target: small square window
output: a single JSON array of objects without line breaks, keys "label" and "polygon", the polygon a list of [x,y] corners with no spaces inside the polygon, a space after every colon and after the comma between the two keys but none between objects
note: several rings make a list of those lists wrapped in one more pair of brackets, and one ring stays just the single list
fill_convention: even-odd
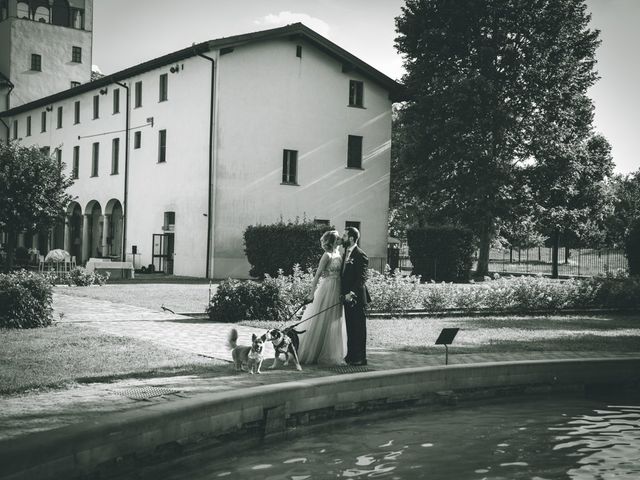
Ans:
[{"label": "small square window", "polygon": [[288,150],[284,149],[283,152],[283,161],[282,180],[282,184],[297,185],[297,161],[298,151],[294,150]]},{"label": "small square window", "polygon": [[141,146],[141,133],[140,131],[136,131],[135,133],[134,131],[134,149],[139,149]]},{"label": "small square window", "polygon": [[363,107],[363,92],[364,86],[362,81],[350,80],[349,89],[349,106],[359,107]]},{"label": "small square window", "polygon": [[362,146],[363,136],[348,135],[347,168],[362,168]]},{"label": "small square window", "polygon": [[82,49],[81,47],[73,46],[72,49],[72,62],[77,63],[82,63]]},{"label": "small square window", "polygon": [[41,66],[42,68],[41,61],[41,55],[37,54],[31,54],[31,70],[34,71],[41,71]]}]

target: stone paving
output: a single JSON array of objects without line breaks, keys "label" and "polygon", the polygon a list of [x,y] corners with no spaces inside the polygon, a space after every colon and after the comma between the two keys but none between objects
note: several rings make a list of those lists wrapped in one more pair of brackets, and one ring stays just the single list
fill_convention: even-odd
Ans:
[{"label": "stone paving", "polygon": [[[210,374],[143,379],[128,379],[104,383],[82,384],[63,390],[36,392],[0,398],[0,440],[87,421],[105,414],[143,408],[150,405],[232,389],[339,374],[331,369],[310,366],[299,372],[292,367],[269,370],[273,349],[268,345],[262,375],[235,373],[231,364],[228,369],[217,367],[212,369]],[[226,338],[230,328],[238,328],[241,343],[249,343],[251,333],[261,333],[253,328],[238,325],[214,323],[174,314],[100,300],[72,296],[56,293],[54,297],[54,316],[62,322],[81,323],[111,334],[130,336],[212,358],[230,360],[230,354],[226,346]],[[568,352],[524,352],[517,354],[458,354],[449,356],[449,364],[520,360],[638,356],[638,353]],[[444,355],[426,355],[370,348],[368,353],[370,371],[444,364]],[[176,393],[140,401],[122,395],[122,389],[148,386],[169,388]]]}]

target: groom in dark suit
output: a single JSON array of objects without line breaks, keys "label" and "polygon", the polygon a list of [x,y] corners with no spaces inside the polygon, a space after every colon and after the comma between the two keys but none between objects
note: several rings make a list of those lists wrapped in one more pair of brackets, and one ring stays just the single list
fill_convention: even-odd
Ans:
[{"label": "groom in dark suit", "polygon": [[366,304],[371,301],[366,285],[366,280],[369,260],[366,254],[357,244],[360,234],[356,228],[348,227],[343,235],[343,245],[345,249],[342,266],[341,281],[341,293],[344,299],[347,336],[347,355],[344,360],[351,365],[367,365],[366,348]]}]

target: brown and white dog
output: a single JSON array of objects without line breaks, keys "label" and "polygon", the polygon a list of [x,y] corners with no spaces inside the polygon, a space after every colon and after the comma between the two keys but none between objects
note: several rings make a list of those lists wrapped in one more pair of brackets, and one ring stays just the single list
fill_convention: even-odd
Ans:
[{"label": "brown and white dog", "polygon": [[252,346],[247,346],[237,345],[238,333],[236,329],[232,329],[229,334],[228,339],[228,346],[231,350],[232,356],[236,371],[245,370],[244,366],[252,374],[256,373],[259,374],[261,373],[260,369],[264,358],[263,353],[264,341],[262,337],[257,337],[254,333],[252,336]]},{"label": "brown and white dog", "polygon": [[268,369],[273,369],[277,366],[278,360],[280,355],[284,355],[285,359],[283,366],[288,366],[290,356],[294,359],[295,365],[297,370],[301,371],[302,369],[297,355],[297,351],[299,347],[299,339],[298,335],[304,333],[304,331],[300,332],[290,327],[283,330],[277,329],[269,329],[262,337],[266,341],[271,341],[273,345],[275,353],[274,363]]}]

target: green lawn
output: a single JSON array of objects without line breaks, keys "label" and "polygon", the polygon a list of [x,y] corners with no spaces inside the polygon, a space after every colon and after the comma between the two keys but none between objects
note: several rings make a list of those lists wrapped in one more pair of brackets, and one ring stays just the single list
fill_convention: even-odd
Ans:
[{"label": "green lawn", "polygon": [[119,378],[164,376],[181,374],[208,373],[217,369],[229,370],[227,363],[172,349],[160,347],[151,343],[131,338],[105,334],[91,327],[67,324],[58,324],[47,328],[20,330],[0,329],[0,394],[15,393],[31,389],[60,387],[76,382],[107,381]]}]

